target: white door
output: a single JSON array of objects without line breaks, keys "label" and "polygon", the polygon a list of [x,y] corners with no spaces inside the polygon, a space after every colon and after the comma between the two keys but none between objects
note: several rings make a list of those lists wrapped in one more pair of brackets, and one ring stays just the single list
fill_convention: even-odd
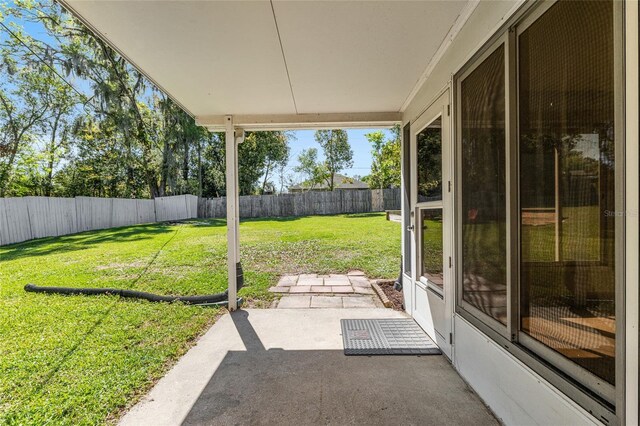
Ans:
[{"label": "white door", "polygon": [[414,267],[411,292],[412,306],[410,311],[414,318],[447,356],[451,359],[451,327],[453,303],[452,244],[453,209],[452,207],[451,140],[449,104],[449,91],[447,90],[416,120],[411,124],[411,188],[411,192]]}]

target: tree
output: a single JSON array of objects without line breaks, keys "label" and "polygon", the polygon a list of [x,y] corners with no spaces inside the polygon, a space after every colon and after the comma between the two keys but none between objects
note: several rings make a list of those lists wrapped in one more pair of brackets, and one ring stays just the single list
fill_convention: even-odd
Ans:
[{"label": "tree", "polygon": [[[289,154],[288,140],[293,136],[286,132],[249,132],[246,136],[244,142],[238,146],[238,176],[240,195],[249,195],[259,193],[274,185],[268,180],[276,168],[288,162]],[[226,162],[224,133],[212,133],[209,139],[205,139],[200,149],[201,165],[199,174],[202,178],[203,196],[210,197],[224,196],[226,192],[226,181],[225,166]]]},{"label": "tree", "polygon": [[315,148],[309,148],[302,151],[298,158],[298,165],[294,167],[294,171],[303,175],[303,181],[301,185],[307,189],[311,189],[324,181],[326,174],[326,170],[323,164],[317,160],[318,154],[318,150]]},{"label": "tree", "polygon": [[[293,135],[285,132],[262,132],[267,134],[268,142],[263,145],[267,148],[265,159],[264,173],[261,191],[263,195],[270,183],[269,180],[275,170],[282,169],[288,164],[290,149],[288,145],[288,139]],[[271,183],[272,192],[274,187],[276,186]]]},{"label": "tree", "polygon": [[[12,31],[0,33],[0,188],[0,196],[4,194],[129,197],[154,197],[192,192],[204,196],[225,195],[224,135],[211,133],[196,124],[194,120],[136,69],[59,5],[48,0],[16,0],[0,7],[0,18],[12,27]],[[288,140],[293,136],[285,132],[253,132],[239,148],[240,194],[254,194],[275,186],[272,182],[277,171],[283,171],[289,159]],[[44,37],[37,39],[25,32],[23,26]]]},{"label": "tree", "polygon": [[74,119],[73,110],[78,100],[76,95],[70,87],[54,77],[51,81],[50,89],[54,94],[50,108],[51,113],[49,119],[46,123],[46,130],[49,134],[49,140],[44,151],[46,158],[46,164],[45,168],[46,178],[44,195],[49,196],[53,195],[54,189],[53,180],[53,176],[55,168],[67,152],[69,148],[70,138]]},{"label": "tree", "polygon": [[293,178],[291,174],[287,168],[288,163],[281,163],[278,168],[278,172],[279,192],[283,193],[286,187],[293,185]]},{"label": "tree", "polygon": [[400,126],[395,126],[392,130],[393,138],[387,139],[383,131],[376,131],[364,135],[373,146],[372,153],[373,159],[371,173],[366,179],[371,188],[384,188],[399,187],[401,178],[400,149],[401,149],[400,130]]},{"label": "tree", "polygon": [[[74,101],[90,116],[95,131],[79,133],[74,142],[72,161],[80,148],[84,144],[94,145],[96,139],[84,140],[83,136],[101,139],[102,144],[112,144],[114,156],[92,158],[90,167],[100,167],[95,161],[117,161],[126,171],[123,181],[117,185],[118,196],[141,196],[146,191],[152,197],[188,190],[189,147],[194,137],[203,137],[203,129],[194,132],[195,122],[161,93],[140,73],[56,3],[45,1],[26,1],[16,0],[11,7],[5,7],[6,14],[12,16],[15,33],[8,37],[5,44],[21,48],[25,63],[35,63],[47,71],[57,70],[58,74],[74,78],[83,88],[93,90],[93,95],[82,96]],[[50,192],[58,157],[63,150],[58,136],[68,135],[68,125],[73,119],[62,109],[56,117],[48,118],[46,134],[53,137],[47,147],[50,169],[49,186]],[[21,30],[16,22],[24,22],[48,35],[43,40],[35,40]],[[57,86],[69,88],[67,82],[57,77]],[[143,177],[148,190],[139,187],[139,174]],[[86,170],[88,158],[82,161],[82,168]]]},{"label": "tree", "polygon": [[353,153],[348,142],[348,137],[345,130],[320,130],[315,132],[315,139],[322,147],[325,158],[323,163],[325,171],[324,179],[329,187],[329,190],[333,191],[335,183],[335,175],[342,170],[353,166]]},{"label": "tree", "polygon": [[0,83],[0,197],[5,196],[9,190],[14,173],[14,166],[22,150],[36,139],[37,135],[42,134],[45,121],[55,100],[55,89],[52,90],[53,79],[50,71],[36,63],[22,61],[22,53],[16,44],[7,43],[2,46],[3,65],[0,69],[0,75],[2,79]]},{"label": "tree", "polygon": [[201,153],[200,175],[202,180],[203,197],[217,197],[224,196],[226,192],[225,165],[226,164],[224,133],[210,133],[208,137],[202,142]]},{"label": "tree", "polygon": [[[153,115],[155,111],[153,107],[152,89],[146,78],[91,31],[67,13],[58,4],[42,1],[18,2],[10,11],[14,16],[43,27],[49,37],[46,42],[42,40],[33,43],[32,37],[20,36],[21,41],[30,40],[34,46],[30,51],[38,53],[37,58],[68,77],[73,76],[93,90],[91,105],[95,108],[94,115],[111,122],[122,136],[119,140],[127,147],[128,161],[135,162],[144,175],[151,197],[162,196],[159,180],[160,157],[157,153],[157,141],[152,138]],[[89,100],[85,98],[85,104],[89,104]]]},{"label": "tree", "polygon": [[[246,195],[263,192],[269,182],[268,179],[275,168],[280,164],[288,162],[289,156],[289,152],[288,141],[292,134],[284,132],[265,131],[263,132],[249,132],[246,136],[244,142],[238,146],[238,175],[240,191],[240,195]],[[262,184],[259,183],[262,177]]]}]

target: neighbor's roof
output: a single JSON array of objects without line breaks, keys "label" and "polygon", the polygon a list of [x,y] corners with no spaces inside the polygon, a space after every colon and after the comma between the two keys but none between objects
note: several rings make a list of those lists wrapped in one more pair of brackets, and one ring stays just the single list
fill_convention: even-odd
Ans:
[{"label": "neighbor's roof", "polygon": [[[345,176],[337,173],[334,177],[334,189],[368,189],[369,185],[366,183],[357,179]],[[313,189],[317,190],[328,189],[328,185],[323,182],[322,184],[314,185],[312,189],[310,186],[304,186],[304,184],[290,186],[289,191],[294,190]]]},{"label": "neighbor's roof", "polygon": [[321,119],[390,123],[400,120],[400,113],[421,85],[431,63],[437,59],[452,36],[471,13],[478,1],[348,1],[336,2],[314,1],[230,1],[138,0],[134,1],[76,0],[61,0],[63,4],[142,71],[202,124],[217,128],[224,124],[224,115],[244,116],[246,122],[273,123],[293,118],[305,122],[320,114],[330,114]]}]

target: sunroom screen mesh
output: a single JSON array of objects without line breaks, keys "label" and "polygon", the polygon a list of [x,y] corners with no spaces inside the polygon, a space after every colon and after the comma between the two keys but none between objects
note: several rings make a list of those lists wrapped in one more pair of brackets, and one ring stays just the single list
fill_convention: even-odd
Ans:
[{"label": "sunroom screen mesh", "polygon": [[615,383],[615,288],[614,249],[615,235],[614,132],[613,3],[609,1],[561,2],[556,4],[521,34],[518,41],[519,63],[519,130],[521,233],[521,330],[548,347],[610,383]]},{"label": "sunroom screen mesh", "polygon": [[461,119],[462,235],[463,300],[501,323],[506,324],[507,307],[506,286],[506,239],[505,172],[505,102],[504,45],[501,45],[461,82]]}]

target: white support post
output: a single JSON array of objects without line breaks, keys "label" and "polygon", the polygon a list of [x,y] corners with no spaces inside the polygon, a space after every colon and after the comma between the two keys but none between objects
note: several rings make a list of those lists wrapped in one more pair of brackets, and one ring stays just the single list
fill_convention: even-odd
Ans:
[{"label": "white support post", "polygon": [[238,149],[239,145],[244,141],[244,130],[242,129],[234,128],[235,144],[235,161],[236,181],[235,189],[236,204],[235,217],[235,230],[238,241],[236,245],[236,258],[237,262],[240,262],[240,250],[239,239],[240,233],[239,234],[240,211],[239,188],[239,180],[238,173],[239,169],[238,162]]},{"label": "white support post", "polygon": [[237,161],[237,147],[232,116],[225,116],[226,171],[226,191],[227,213],[227,240],[228,286],[228,308],[231,312],[237,309],[237,275],[236,266],[239,261],[238,209],[238,184]]}]

